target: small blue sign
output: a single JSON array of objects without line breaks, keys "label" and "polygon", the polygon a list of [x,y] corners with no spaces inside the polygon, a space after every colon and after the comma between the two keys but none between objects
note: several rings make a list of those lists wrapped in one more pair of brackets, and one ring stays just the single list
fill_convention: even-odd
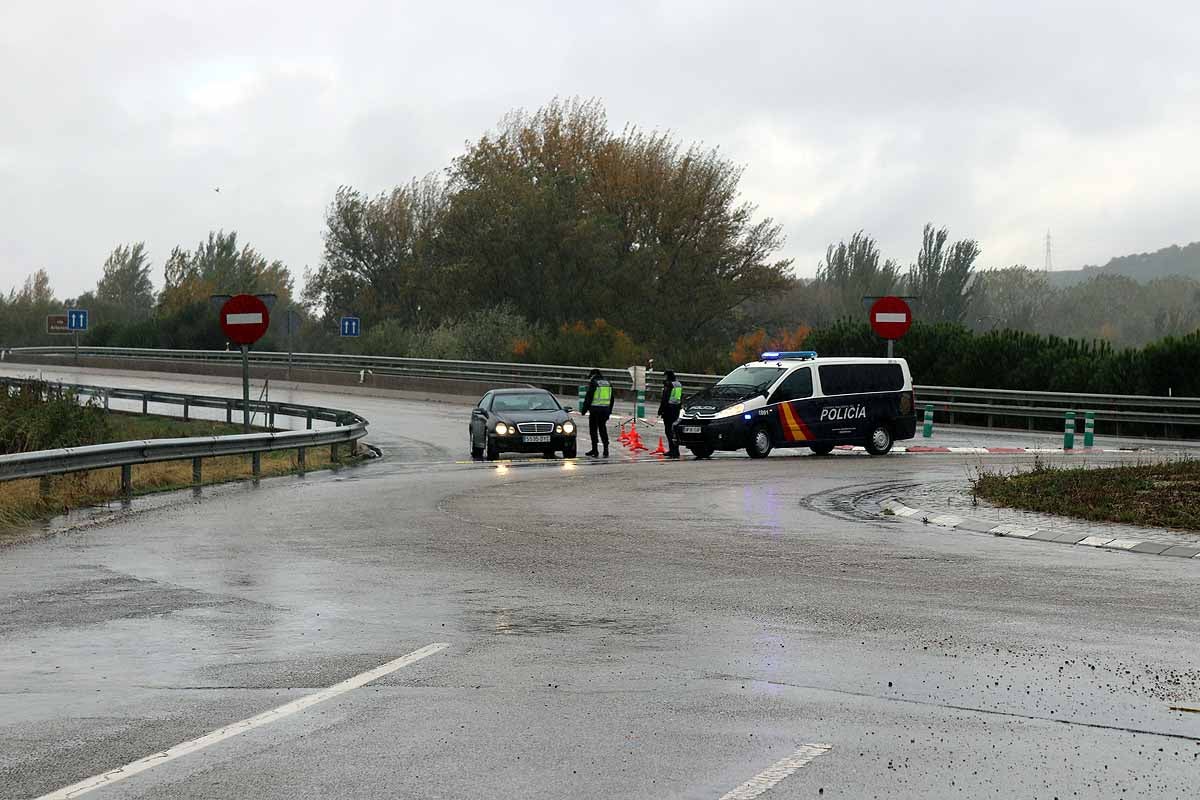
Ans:
[{"label": "small blue sign", "polygon": [[70,331],[84,331],[88,330],[89,313],[87,309],[67,309],[67,329]]},{"label": "small blue sign", "polygon": [[359,337],[361,330],[360,318],[347,316],[340,319],[340,335],[343,337]]}]

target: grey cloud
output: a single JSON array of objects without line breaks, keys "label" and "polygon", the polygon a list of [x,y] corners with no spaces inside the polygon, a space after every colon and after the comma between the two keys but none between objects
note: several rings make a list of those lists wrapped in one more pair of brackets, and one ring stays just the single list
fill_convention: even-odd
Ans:
[{"label": "grey cloud", "polygon": [[213,228],[238,229],[244,239],[299,271],[320,259],[322,213],[336,186],[347,182],[372,193],[446,166],[450,158],[515,106],[536,107],[558,94],[602,97],[613,124],[674,130],[682,139],[714,145],[746,167],[745,198],[784,223],[799,273],[811,273],[826,244],[863,227],[878,237],[886,253],[907,263],[915,252],[921,225],[929,219],[981,240],[987,265],[1038,260],[1045,228],[1061,230],[1062,267],[1200,238],[1194,220],[1200,219],[1200,166],[1188,141],[1200,140],[1200,76],[1196,64],[1200,10],[1192,2],[914,2],[902,3],[625,2],[596,7],[562,3],[450,4],[372,2],[271,4],[221,3],[27,4],[6,10],[0,30],[0,98],[7,110],[0,143],[0,288],[16,284],[33,268],[48,267],[59,294],[74,294],[93,285],[106,252],[120,241],[147,239],[157,266],[176,243],[191,246]]}]

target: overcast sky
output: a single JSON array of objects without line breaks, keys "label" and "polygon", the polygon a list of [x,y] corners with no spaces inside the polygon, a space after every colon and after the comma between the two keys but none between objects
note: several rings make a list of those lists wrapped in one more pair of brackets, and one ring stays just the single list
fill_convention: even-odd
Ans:
[{"label": "overcast sky", "polygon": [[877,236],[886,255],[911,262],[926,220],[981,241],[983,266],[1042,263],[1046,229],[1053,231],[1055,266],[1062,269],[1200,238],[1200,3],[1024,0],[839,2],[424,2],[67,2],[0,0],[0,288],[16,284],[37,267],[47,267],[60,297],[93,287],[107,252],[117,243],[146,240],[160,286],[162,262],[175,244],[192,247],[212,229],[235,229],[266,256],[284,260],[298,276],[320,260],[324,209],[341,183],[374,193],[443,167],[511,108],[535,108],[555,96],[600,97],[613,125],[671,129],[681,139],[715,145],[744,168],[743,196],[783,224],[798,274],[812,274],[828,243],[862,228]]}]

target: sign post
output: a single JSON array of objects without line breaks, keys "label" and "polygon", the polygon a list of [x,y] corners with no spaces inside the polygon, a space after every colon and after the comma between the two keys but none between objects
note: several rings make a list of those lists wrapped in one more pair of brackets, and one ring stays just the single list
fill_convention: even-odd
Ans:
[{"label": "sign post", "polygon": [[287,374],[289,381],[292,376],[293,348],[293,335],[301,330],[302,319],[297,312],[290,308],[287,312],[286,322],[288,343],[288,363]]},{"label": "sign post", "polygon": [[903,299],[893,296],[885,296],[874,301],[869,312],[869,318],[872,329],[882,338],[888,341],[888,358],[894,357],[894,340],[904,337],[912,323],[912,313],[910,307]]},{"label": "sign post", "polygon": [[267,331],[270,319],[267,305],[259,298],[253,295],[240,294],[230,298],[221,306],[220,317],[221,327],[227,338],[241,346],[243,382],[243,426],[245,434],[250,432],[249,368],[248,358],[249,346],[260,339]]},{"label": "sign post", "polygon": [[85,309],[67,309],[67,329],[74,334],[74,359],[77,367],[79,363],[79,332],[88,330],[89,312]]}]

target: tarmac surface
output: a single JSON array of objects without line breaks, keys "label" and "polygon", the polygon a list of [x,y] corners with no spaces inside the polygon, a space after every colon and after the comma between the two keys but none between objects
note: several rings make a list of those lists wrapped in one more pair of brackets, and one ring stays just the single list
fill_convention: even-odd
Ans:
[{"label": "tarmac surface", "polygon": [[[385,457],[352,468],[135,501],[132,508],[55,521],[49,535],[0,549],[0,798],[42,797],[98,775],[87,798],[508,798],[685,798],[1196,797],[1200,770],[1200,712],[1200,685],[1200,562],[960,533],[883,518],[863,502],[895,485],[965,483],[975,469],[1029,466],[1032,456],[895,455],[882,458],[785,454],[758,462],[739,456],[672,462],[616,456],[609,462],[518,459],[497,465],[466,459],[466,405],[273,384],[271,397],[348,408],[364,414]],[[90,372],[62,376],[82,382],[238,395],[238,386],[217,380]],[[1020,432],[938,431],[937,444],[1040,446],[1044,441]],[[1143,453],[1088,455],[1086,464],[1149,457]]]}]

